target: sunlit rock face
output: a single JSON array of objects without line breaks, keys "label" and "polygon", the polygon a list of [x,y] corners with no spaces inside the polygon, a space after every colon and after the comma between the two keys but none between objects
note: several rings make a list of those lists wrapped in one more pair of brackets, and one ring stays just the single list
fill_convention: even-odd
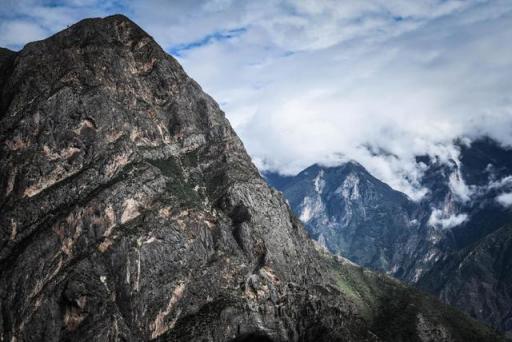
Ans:
[{"label": "sunlit rock face", "polygon": [[[460,143],[458,160],[443,161],[425,156],[418,157],[417,162],[424,171],[420,184],[428,191],[420,201],[410,200],[406,195],[392,189],[371,175],[359,164],[350,162],[334,167],[314,165],[294,176],[284,176],[274,173],[263,173],[269,184],[282,191],[296,215],[303,221],[311,237],[328,250],[369,268],[387,273],[435,294],[448,303],[458,306],[475,317],[505,331],[512,330],[510,318],[512,303],[512,289],[504,270],[512,268],[512,258],[503,258],[510,246],[509,226],[512,221],[512,151],[489,139],[480,139],[469,145]],[[497,242],[495,249],[491,241]]]},{"label": "sunlit rock face", "polygon": [[[308,239],[301,223],[293,216],[281,195],[262,179],[217,104],[146,33],[124,16],[84,20],[46,40],[30,44],[18,53],[0,50],[1,95],[0,100],[0,227],[0,341],[140,341],[145,340],[200,341],[358,341],[432,340],[441,335],[450,341],[493,341],[500,337],[456,311],[385,276],[376,274],[326,253]],[[320,178],[314,191],[321,192]]]}]

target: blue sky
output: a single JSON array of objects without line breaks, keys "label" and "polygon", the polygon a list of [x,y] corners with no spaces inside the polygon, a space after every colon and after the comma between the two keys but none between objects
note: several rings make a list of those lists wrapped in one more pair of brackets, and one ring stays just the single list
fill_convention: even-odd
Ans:
[{"label": "blue sky", "polygon": [[[194,78],[219,102],[256,163],[261,167],[293,173],[315,162],[336,163],[348,159],[355,159],[384,181],[414,197],[422,196],[417,181],[423,171],[414,163],[414,155],[427,153],[445,158],[457,158],[458,152],[452,140],[461,137],[469,141],[483,135],[489,135],[506,145],[512,144],[512,0],[406,0],[302,1],[280,0],[239,1],[229,0],[181,1],[147,0],[107,1],[89,0],[53,1],[29,0],[3,0],[0,9],[0,45],[18,50],[27,42],[44,38],[83,18],[123,13],[134,20],[182,63],[186,71]],[[387,153],[375,155],[376,149]]]},{"label": "blue sky", "polygon": [[181,57],[182,55],[190,50],[200,48],[206,45],[218,43],[224,40],[232,39],[241,35],[248,30],[244,27],[239,28],[221,31],[216,31],[208,34],[196,40],[184,43],[179,44],[175,44],[171,46],[167,49],[169,53],[176,57]]}]

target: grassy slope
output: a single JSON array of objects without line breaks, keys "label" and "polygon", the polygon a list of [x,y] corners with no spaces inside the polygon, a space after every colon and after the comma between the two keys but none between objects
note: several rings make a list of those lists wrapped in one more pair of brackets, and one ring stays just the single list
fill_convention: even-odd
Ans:
[{"label": "grassy slope", "polygon": [[[433,341],[443,340],[443,337],[450,336],[457,341],[499,341],[504,339],[490,328],[468,317],[459,311],[440,302],[435,298],[403,284],[396,280],[383,274],[373,272],[324,252],[321,252],[331,271],[331,276],[339,291],[355,304],[360,314],[369,325],[372,332],[386,341],[403,342],[423,341],[418,335],[419,330],[423,331],[425,335]],[[422,325],[421,321],[428,322]]]}]

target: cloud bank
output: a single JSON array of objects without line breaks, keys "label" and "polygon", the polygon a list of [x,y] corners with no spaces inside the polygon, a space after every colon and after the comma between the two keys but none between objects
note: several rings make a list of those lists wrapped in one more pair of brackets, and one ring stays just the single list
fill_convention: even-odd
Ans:
[{"label": "cloud bank", "polygon": [[[122,12],[134,19],[183,64],[188,73],[218,100],[258,166],[292,174],[316,162],[331,164],[352,159],[358,161],[377,177],[414,198],[419,198],[425,193],[418,183],[424,168],[415,163],[414,156],[421,154],[437,155],[441,159],[457,158],[459,150],[452,144],[455,138],[475,139],[486,134],[506,145],[512,145],[512,47],[512,1],[407,0],[333,1],[237,1],[223,0],[197,1],[131,0],[124,2],[112,1],[76,0],[71,2],[9,1],[0,12],[0,44],[18,48],[25,42],[48,35],[83,17]],[[453,185],[462,196],[470,190],[453,181]]]}]

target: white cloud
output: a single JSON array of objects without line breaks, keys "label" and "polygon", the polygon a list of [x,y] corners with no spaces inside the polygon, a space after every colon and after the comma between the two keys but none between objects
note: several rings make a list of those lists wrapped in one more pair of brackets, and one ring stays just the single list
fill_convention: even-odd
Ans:
[{"label": "white cloud", "polygon": [[444,229],[448,229],[459,225],[466,221],[468,217],[467,214],[462,213],[460,214],[456,214],[446,215],[443,211],[435,208],[432,212],[428,222],[429,225],[440,228]]},{"label": "white cloud", "polygon": [[459,167],[457,170],[452,173],[449,177],[449,185],[451,192],[457,196],[463,203],[467,202],[471,199],[471,195],[475,192],[465,182],[462,176]]},{"label": "white cloud", "polygon": [[[293,173],[315,162],[330,161],[335,153],[360,162],[379,178],[414,198],[419,198],[426,192],[417,184],[423,170],[415,163],[414,155],[427,153],[440,156],[442,161],[459,155],[452,143],[454,138],[465,136],[471,139],[487,134],[508,145],[512,143],[512,98],[506,91],[512,84],[512,49],[502,42],[512,38],[510,7],[498,2],[492,12],[486,8],[492,5],[459,2],[452,10],[440,10],[438,18],[421,16],[425,9],[399,9],[395,15],[413,16],[398,25],[391,20],[374,27],[359,23],[357,32],[351,32],[344,23],[353,22],[372,9],[350,9],[340,14],[333,12],[325,17],[340,16],[338,20],[314,19],[324,11],[316,8],[310,9],[313,17],[273,17],[272,24],[265,21],[259,26],[254,22],[246,34],[235,41],[226,41],[196,49],[180,58],[186,69],[223,103],[224,108],[251,154],[267,167]],[[451,186],[462,199],[467,199],[471,192],[460,179]],[[326,28],[327,23],[344,26],[339,30]],[[366,147],[387,152],[376,156]],[[263,51],[264,42],[273,47]],[[217,63],[208,64],[204,60],[213,60]],[[331,37],[328,32],[341,32]]]},{"label": "white cloud", "polygon": [[503,206],[507,208],[512,206],[512,193],[505,193],[496,197],[497,202],[501,204]]},{"label": "white cloud", "polygon": [[511,176],[507,176],[501,179],[493,181],[491,181],[487,187],[487,189],[491,190],[495,189],[499,189],[507,186],[511,184],[512,184],[512,174]]}]

